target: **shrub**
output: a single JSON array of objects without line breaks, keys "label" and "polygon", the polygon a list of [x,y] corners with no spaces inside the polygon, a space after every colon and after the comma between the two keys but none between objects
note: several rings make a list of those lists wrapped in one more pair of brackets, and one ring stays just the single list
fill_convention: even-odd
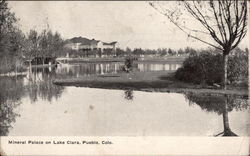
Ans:
[{"label": "shrub", "polygon": [[126,57],[125,58],[125,62],[123,67],[122,65],[122,71],[129,72],[133,70],[134,67],[135,69],[135,66],[133,62],[138,60],[138,58],[133,56],[128,56]]},{"label": "shrub", "polygon": [[[189,56],[183,63],[183,67],[180,68],[176,71],[175,76],[176,79],[186,82],[198,84],[206,84],[211,85],[215,83],[221,84],[222,82],[223,70],[223,59],[222,55],[217,53],[217,54],[211,51],[202,51],[200,54],[196,53],[192,55]],[[241,53],[243,54],[229,56],[228,65],[228,79],[229,83],[235,82],[240,80],[240,79],[248,77],[248,57],[245,53]]]},{"label": "shrub", "polygon": [[128,69],[132,68],[133,60],[131,57],[126,57],[125,60],[125,65]]},{"label": "shrub", "polygon": [[5,74],[11,72],[22,72],[26,70],[26,67],[24,65],[22,60],[20,59],[9,58],[5,57],[4,59],[2,58],[0,58],[0,74]]},{"label": "shrub", "polygon": [[238,81],[245,78],[248,78],[248,55],[236,55],[238,56],[229,57],[228,66],[228,79],[231,83],[234,82]]}]

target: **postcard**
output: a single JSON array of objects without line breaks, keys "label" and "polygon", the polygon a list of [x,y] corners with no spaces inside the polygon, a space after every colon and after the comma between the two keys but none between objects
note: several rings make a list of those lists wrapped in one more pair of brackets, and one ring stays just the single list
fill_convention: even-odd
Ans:
[{"label": "postcard", "polygon": [[249,62],[249,5],[247,0],[185,1],[9,1],[1,0],[0,5],[0,105],[0,149],[1,155],[98,155],[249,155],[250,115],[250,107],[248,98]]}]

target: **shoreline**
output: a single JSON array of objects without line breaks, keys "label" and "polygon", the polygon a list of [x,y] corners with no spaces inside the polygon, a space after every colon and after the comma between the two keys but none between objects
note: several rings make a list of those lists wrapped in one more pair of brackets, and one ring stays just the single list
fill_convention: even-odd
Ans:
[{"label": "shoreline", "polygon": [[65,86],[85,87],[94,88],[110,89],[142,91],[153,92],[179,93],[193,93],[212,94],[231,95],[248,96],[248,87],[242,87],[228,86],[228,90],[225,90],[211,86],[204,87],[200,85],[190,84],[174,80],[173,76],[173,72],[168,72],[141,72],[128,74],[124,73],[112,74],[96,75],[92,75],[88,77],[71,78],[63,79],[56,79],[52,82],[56,85]]}]

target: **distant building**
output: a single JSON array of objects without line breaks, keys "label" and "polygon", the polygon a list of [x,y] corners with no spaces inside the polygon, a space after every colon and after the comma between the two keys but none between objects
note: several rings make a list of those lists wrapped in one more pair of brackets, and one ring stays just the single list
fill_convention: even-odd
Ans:
[{"label": "distant building", "polygon": [[74,37],[74,38],[66,40],[64,46],[67,48],[74,50],[99,50],[103,51],[105,49],[109,49],[116,50],[117,46],[117,42],[113,42],[109,43],[103,42],[99,40],[92,39],[92,40],[86,38],[80,37]]},{"label": "distant building", "polygon": [[117,46],[118,43],[116,42],[107,43],[103,42],[103,48],[106,49],[111,49],[116,50]]}]

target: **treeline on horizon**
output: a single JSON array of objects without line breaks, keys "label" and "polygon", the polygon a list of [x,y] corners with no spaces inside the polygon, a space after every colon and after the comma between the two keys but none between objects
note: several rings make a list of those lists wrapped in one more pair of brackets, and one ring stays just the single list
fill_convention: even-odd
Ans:
[{"label": "treeline on horizon", "polygon": [[[166,56],[187,56],[201,53],[206,52],[210,52],[214,54],[219,54],[223,53],[219,50],[212,48],[200,49],[196,49],[189,47],[187,47],[184,49],[181,48],[177,50],[175,49],[167,48],[149,49],[136,48],[132,50],[129,48],[124,49],[126,50],[121,49],[117,49],[117,52],[116,52],[118,56],[127,55],[132,55],[141,56],[146,55],[163,57]],[[245,55],[249,52],[248,48],[245,48],[244,50],[237,47],[236,49],[232,50],[232,53],[230,54],[236,55],[234,54],[240,55],[240,53],[244,53],[242,54]]]},{"label": "treeline on horizon", "polygon": [[[128,56],[143,57],[156,57],[175,56],[187,56],[201,53],[206,52],[210,52],[214,54],[221,54],[221,51],[214,49],[215,48],[197,49],[196,49],[188,47],[184,49],[181,49],[181,48],[177,50],[169,48],[148,49],[137,48],[133,49],[128,48],[124,49],[118,48],[115,51],[111,49],[105,49],[101,52],[100,50],[76,50],[64,49],[60,56],[64,57],[67,56],[67,52],[69,57],[100,57],[104,56],[109,57],[124,57]],[[240,55],[241,53],[244,55],[249,52],[248,48],[243,49],[237,48],[233,50],[231,54],[235,54]]]}]

